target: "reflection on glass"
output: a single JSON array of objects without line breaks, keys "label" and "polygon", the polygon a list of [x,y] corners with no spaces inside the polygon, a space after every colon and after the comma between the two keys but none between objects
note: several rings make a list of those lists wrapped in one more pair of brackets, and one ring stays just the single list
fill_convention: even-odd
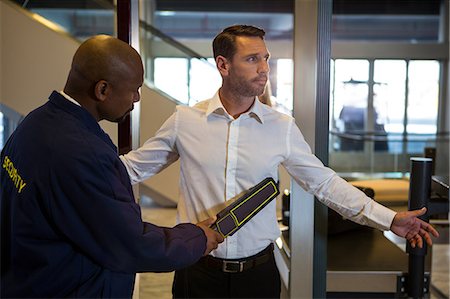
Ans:
[{"label": "reflection on glass", "polygon": [[[375,132],[381,132],[401,134],[404,130],[405,91],[406,75],[406,61],[402,60],[375,60],[374,65],[374,96],[375,126]],[[391,141],[388,146],[389,152],[402,153],[402,144],[399,142]]]},{"label": "reflection on glass", "polygon": [[[439,85],[440,65],[438,61],[432,60],[399,60],[391,59],[355,60],[339,59],[331,62],[330,131],[330,166],[341,172],[357,172],[361,171],[380,172],[409,172],[409,156],[414,155],[422,155],[425,147],[436,147],[437,120],[439,96]],[[348,151],[352,151],[352,156],[347,155]]]},{"label": "reflection on glass", "polygon": [[[335,127],[339,132],[351,134],[362,134],[367,128],[365,115],[366,115],[368,95],[369,62],[366,60],[335,60],[334,103],[332,104]],[[342,151],[363,151],[365,142],[344,137],[334,142],[335,149]]]}]

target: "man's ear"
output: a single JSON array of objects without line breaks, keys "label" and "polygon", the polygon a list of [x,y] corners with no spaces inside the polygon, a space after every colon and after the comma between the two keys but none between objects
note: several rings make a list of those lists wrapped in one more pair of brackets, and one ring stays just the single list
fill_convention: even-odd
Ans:
[{"label": "man's ear", "polygon": [[110,85],[106,80],[100,80],[95,84],[94,91],[96,97],[99,101],[104,102],[106,99],[109,93]]},{"label": "man's ear", "polygon": [[230,66],[229,63],[228,59],[223,56],[220,55],[216,57],[216,65],[218,69],[222,76],[226,76],[228,75]]}]

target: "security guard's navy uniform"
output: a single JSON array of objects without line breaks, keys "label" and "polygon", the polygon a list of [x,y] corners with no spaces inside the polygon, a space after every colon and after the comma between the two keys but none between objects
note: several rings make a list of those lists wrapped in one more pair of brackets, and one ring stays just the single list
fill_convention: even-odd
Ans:
[{"label": "security guard's navy uniform", "polygon": [[1,284],[1,297],[87,297],[91,298],[106,297],[118,298],[131,297],[134,284],[135,273],[145,271],[170,271],[184,267],[197,261],[205,251],[206,237],[201,229],[192,224],[183,224],[169,229],[142,222],[139,206],[135,203],[127,171],[118,157],[115,146],[93,118],[85,109],[70,102],[57,92],[53,92],[48,102],[28,115],[8,141],[1,155]]}]

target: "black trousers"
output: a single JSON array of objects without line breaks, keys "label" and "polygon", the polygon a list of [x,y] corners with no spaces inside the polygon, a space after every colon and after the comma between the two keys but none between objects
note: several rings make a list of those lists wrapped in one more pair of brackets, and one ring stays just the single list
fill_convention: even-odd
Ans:
[{"label": "black trousers", "polygon": [[272,251],[269,260],[265,263],[240,273],[226,273],[219,269],[210,267],[201,262],[199,262],[189,267],[176,271],[172,290],[173,298],[280,298],[280,291],[281,285],[280,276],[274,260],[273,252]]}]

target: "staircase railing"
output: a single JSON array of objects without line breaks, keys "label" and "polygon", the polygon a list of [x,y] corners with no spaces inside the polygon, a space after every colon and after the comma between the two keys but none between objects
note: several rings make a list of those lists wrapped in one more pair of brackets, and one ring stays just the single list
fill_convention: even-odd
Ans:
[{"label": "staircase railing", "polygon": [[161,91],[178,102],[187,105],[192,105],[199,101],[212,96],[220,85],[220,76],[211,58],[209,59],[151,25],[140,20],[141,53],[146,71],[145,78],[148,85]]},{"label": "staircase railing", "polygon": [[[141,54],[144,62],[146,83],[152,88],[157,90],[178,103],[189,105],[194,104],[198,101],[210,97],[219,86],[220,78],[214,64],[210,63],[207,58],[148,23],[144,21],[140,21]],[[45,2],[34,0],[10,0],[17,4],[43,17],[65,29],[68,34],[81,41],[93,35],[100,34],[115,35],[114,23],[115,15],[115,8],[111,0],[81,0],[71,5],[64,5],[63,1],[49,1]],[[201,85],[201,80],[209,82]],[[174,64],[176,67],[169,66]],[[213,83],[210,82],[213,77]]]}]

